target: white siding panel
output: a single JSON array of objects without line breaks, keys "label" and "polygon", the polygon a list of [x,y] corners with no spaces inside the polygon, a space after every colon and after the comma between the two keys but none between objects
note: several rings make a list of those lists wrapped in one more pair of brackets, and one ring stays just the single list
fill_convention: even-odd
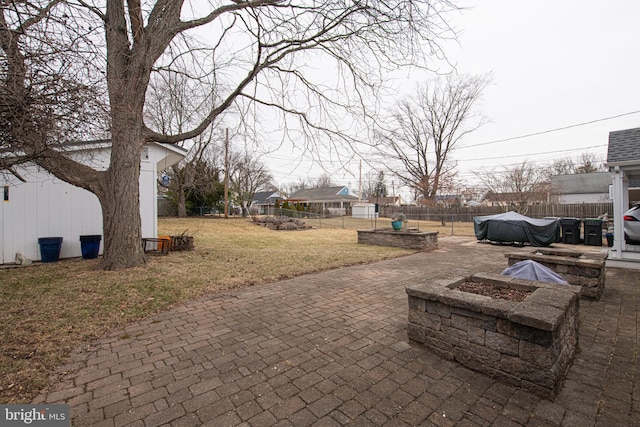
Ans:
[{"label": "white siding panel", "polygon": [[35,201],[37,187],[37,183],[33,182],[24,183],[20,182],[9,182],[9,202],[3,202],[2,217],[1,217],[3,232],[2,240],[3,252],[3,262],[13,262],[18,251],[30,259],[39,259],[37,240],[34,240],[33,237],[39,225],[34,220],[37,216]]},{"label": "white siding panel", "polygon": [[564,194],[558,196],[558,202],[562,204],[568,204],[591,203],[606,203],[610,201],[607,193],[594,193],[592,194],[587,193],[583,194]]},{"label": "white siding panel", "polygon": [[[31,260],[40,260],[38,237],[64,237],[60,257],[81,257],[81,245],[79,239],[80,235],[102,235],[102,211],[97,197],[88,191],[72,186],[33,166],[20,168],[19,172],[29,182],[25,183],[16,180],[4,182],[0,180],[0,185],[9,185],[9,202],[0,201],[0,263],[13,263],[17,250]],[[140,193],[142,232],[143,237],[157,237],[157,191],[156,180],[157,164],[169,153],[168,149],[150,145],[149,159],[141,159]],[[77,153],[84,162],[102,169],[107,166],[109,159],[109,150],[102,148],[90,153]],[[101,241],[101,253],[104,245]]]},{"label": "white siding panel", "polygon": [[157,237],[157,193],[156,174],[155,163],[147,161],[141,161],[140,184],[140,203],[141,225],[142,238],[152,238]]},{"label": "white siding panel", "polygon": [[44,172],[39,172],[31,168],[24,174],[29,177],[30,183],[11,182],[8,202],[3,202],[0,218],[2,257],[2,263],[13,262],[17,251],[33,260],[40,260],[38,237],[64,237],[60,255],[63,258],[81,256],[80,235],[91,234],[102,234],[102,217],[100,205],[96,196],[89,192],[61,181]]},{"label": "white siding panel", "polygon": [[[38,210],[33,198],[36,197],[37,183],[31,182],[23,184],[25,188],[20,190],[21,203],[20,207],[16,206],[14,213],[24,224],[23,230],[31,230],[32,232],[38,230],[33,226],[37,224]],[[37,243],[37,239],[34,240],[32,234],[23,231],[22,236],[21,249],[15,248],[11,253],[7,254],[12,261],[17,251],[21,251],[28,259],[39,259],[39,247]]]}]

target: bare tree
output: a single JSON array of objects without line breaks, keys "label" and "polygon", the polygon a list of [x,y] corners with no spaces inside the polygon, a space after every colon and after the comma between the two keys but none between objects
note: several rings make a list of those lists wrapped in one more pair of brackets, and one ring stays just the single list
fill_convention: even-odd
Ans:
[{"label": "bare tree", "polygon": [[[106,270],[142,265],[146,259],[140,243],[139,164],[142,147],[151,141],[174,144],[199,135],[235,103],[242,112],[252,105],[258,108],[274,108],[281,113],[279,128],[313,149],[322,134],[330,136],[331,144],[355,142],[343,121],[346,115],[367,106],[367,97],[382,88],[386,69],[427,64],[430,56],[443,56],[437,41],[451,33],[442,16],[455,8],[449,0],[403,0],[356,2],[333,0],[311,3],[301,0],[212,0],[191,8],[180,0],[153,0],[143,3],[138,0],[106,0],[102,3],[36,0],[29,2],[14,2],[0,10],[0,46],[3,62],[0,102],[6,133],[2,150],[29,159],[60,179],[94,193],[101,203],[103,214],[104,254],[100,266]],[[186,129],[168,133],[145,122],[146,97],[152,76],[157,73],[189,75],[191,84],[202,88],[203,94],[218,93],[220,97],[202,113],[202,120]],[[77,122],[94,132],[109,130],[111,139],[111,160],[107,170],[96,170],[69,156],[56,142],[63,128],[72,129]],[[319,73],[303,65],[309,61],[333,66],[338,73]],[[106,124],[92,116],[94,111],[106,111],[108,119]],[[78,138],[89,133],[77,131]]]},{"label": "bare tree", "polygon": [[296,192],[297,190],[311,188],[312,186],[310,182],[305,177],[300,177],[297,182],[283,184],[281,187],[281,194],[286,197]]},{"label": "bare tree", "polygon": [[336,186],[336,184],[328,173],[324,173],[316,179],[314,185],[314,187],[319,188],[323,188],[332,187]]},{"label": "bare tree", "polygon": [[530,205],[535,202],[546,201],[550,188],[550,184],[544,172],[544,168],[539,168],[528,162],[525,161],[510,168],[505,168],[500,171],[491,171],[479,172],[475,174],[482,182],[489,192],[489,197],[492,193],[499,204],[507,209],[513,209],[522,214],[526,214]]},{"label": "bare tree", "polygon": [[544,168],[547,172],[548,178],[555,175],[576,174],[599,172],[603,172],[607,171],[603,160],[598,158],[595,154],[586,152],[587,153],[581,153],[577,160],[570,157],[563,158],[554,160],[551,164]]},{"label": "bare tree", "polygon": [[438,193],[442,183],[453,171],[456,165],[450,158],[451,151],[461,142],[462,138],[483,124],[483,120],[475,113],[474,108],[489,80],[487,76],[474,77],[462,75],[457,77],[453,76],[440,77],[429,83],[418,87],[415,95],[399,103],[388,122],[391,126],[377,130],[377,138],[382,155],[394,162],[390,169],[392,174],[399,178],[400,182],[413,190],[415,196],[430,199]]},{"label": "bare tree", "polygon": [[377,197],[388,197],[388,190],[385,181],[385,176],[384,171],[371,171],[365,175],[362,187],[362,198],[367,199]]},{"label": "bare tree", "polygon": [[560,175],[571,174],[575,173],[575,163],[573,159],[568,157],[557,159],[551,162],[546,169],[549,180],[551,176]]},{"label": "bare tree", "polygon": [[599,172],[603,172],[608,171],[604,164],[605,163],[602,159],[598,159],[596,155],[592,153],[582,153],[579,158],[575,171],[576,174],[589,173]]},{"label": "bare tree", "polygon": [[456,171],[452,171],[441,178],[439,185],[438,195],[426,198],[422,194],[418,194],[416,198],[416,203],[426,206],[437,215],[442,227],[446,226],[446,221],[454,209],[461,205],[461,197],[462,191],[459,184]]},{"label": "bare tree", "polygon": [[388,193],[386,185],[384,181],[384,171],[377,172],[373,170],[367,173],[366,173],[362,182],[361,195],[362,199],[367,199],[376,197],[387,197],[387,193]]},{"label": "bare tree", "polygon": [[236,202],[242,206],[244,216],[248,213],[248,207],[257,191],[274,188],[272,175],[266,166],[257,158],[247,151],[234,153],[230,157],[230,189],[234,194],[236,198]]},{"label": "bare tree", "polygon": [[[55,0],[49,3],[17,2],[3,3],[0,9],[0,173],[9,172],[24,181],[15,167],[43,157],[46,163],[62,157],[70,142],[80,139],[99,139],[107,136],[108,118],[104,105],[106,89],[103,83],[105,78],[94,65],[100,53],[86,49],[93,43],[94,27],[77,24],[86,16],[72,16],[68,14],[70,7],[60,0]],[[51,14],[54,8],[60,12],[56,15]],[[86,56],[79,52],[90,52]],[[56,153],[48,152],[52,147]],[[78,79],[79,75],[86,78]]]},{"label": "bare tree", "polygon": [[[213,189],[219,181],[221,172],[224,168],[220,144],[216,144],[215,128],[213,123],[204,132],[192,139],[178,142],[177,145],[190,149],[184,160],[164,171],[159,171],[160,175],[169,177],[169,181],[166,185],[161,178],[158,183],[165,188],[173,202],[176,204],[178,217],[188,217],[187,201],[191,199],[202,200],[211,198],[203,195],[212,193]],[[188,75],[176,73],[174,74],[158,74],[150,81],[145,108],[145,120],[153,127],[166,134],[182,132],[202,120],[202,110],[207,111],[212,102],[210,98],[190,86]]]}]

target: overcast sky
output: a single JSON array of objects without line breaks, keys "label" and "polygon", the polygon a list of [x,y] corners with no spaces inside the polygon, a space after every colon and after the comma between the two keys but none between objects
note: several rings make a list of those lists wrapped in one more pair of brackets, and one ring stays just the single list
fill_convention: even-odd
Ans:
[{"label": "overcast sky", "polygon": [[[605,159],[609,131],[640,126],[640,113],[628,114],[640,110],[640,0],[610,0],[606,2],[587,0],[540,1],[534,2],[507,0],[466,1],[472,8],[449,20],[459,31],[459,43],[447,44],[446,54],[459,73],[493,74],[493,83],[485,90],[479,109],[490,121],[463,141],[463,145],[454,153],[460,177],[470,179],[475,171],[506,167],[527,160],[542,166],[556,158],[575,157],[586,151]],[[275,179],[280,183],[291,181],[300,176],[322,174],[321,170],[309,172],[309,164],[304,161],[290,172],[271,168]],[[500,142],[496,141],[603,119],[620,115],[626,116],[540,135]],[[351,174],[335,174],[334,181],[357,189],[358,168],[355,163]],[[295,167],[297,161],[285,162],[288,153],[278,152],[272,160]]]}]

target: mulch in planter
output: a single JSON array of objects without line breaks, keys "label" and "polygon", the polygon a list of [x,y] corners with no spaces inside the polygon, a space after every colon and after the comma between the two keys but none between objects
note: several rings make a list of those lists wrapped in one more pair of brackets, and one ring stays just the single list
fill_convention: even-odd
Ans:
[{"label": "mulch in planter", "polygon": [[496,299],[501,299],[520,302],[533,292],[506,288],[490,284],[479,282],[474,282],[468,281],[462,283],[457,289],[461,291],[487,296]]}]

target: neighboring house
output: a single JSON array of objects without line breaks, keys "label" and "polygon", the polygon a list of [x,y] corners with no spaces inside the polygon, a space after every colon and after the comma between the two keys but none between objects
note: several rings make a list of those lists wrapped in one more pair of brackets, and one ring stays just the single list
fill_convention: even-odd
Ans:
[{"label": "neighboring house", "polygon": [[547,197],[546,193],[539,192],[535,193],[525,193],[513,192],[497,193],[489,190],[481,202],[483,206],[497,206],[510,208],[511,207],[521,205],[525,203],[528,205],[532,205],[545,203]]},{"label": "neighboring house", "polygon": [[391,206],[398,207],[406,205],[405,201],[403,200],[401,196],[397,196],[393,197],[371,197],[366,201],[369,203],[376,204],[387,207]]},{"label": "neighboring house", "polygon": [[291,204],[304,206],[306,210],[322,213],[329,213],[333,215],[347,215],[350,211],[352,206],[359,201],[358,197],[351,195],[347,186],[338,186],[336,187],[329,187],[309,189],[300,189],[290,195],[287,201]]},{"label": "neighboring house", "polygon": [[435,198],[436,203],[439,204],[444,205],[448,207],[455,206],[459,206],[463,204],[465,200],[463,195],[458,194],[456,195],[436,195]]},{"label": "neighboring house", "polygon": [[607,265],[618,267],[628,267],[640,269],[640,246],[626,244],[624,237],[624,214],[630,207],[632,202],[640,199],[638,193],[632,190],[633,183],[640,180],[640,128],[630,129],[610,132],[606,165],[610,171],[612,180],[614,234],[614,241],[607,260]]},{"label": "neighboring house", "polygon": [[[4,177],[3,187],[4,201],[0,202],[0,263],[14,262],[16,252],[20,252],[26,257],[32,260],[40,260],[38,237],[63,237],[60,258],[81,256],[80,235],[102,235],[102,211],[97,197],[90,192],[60,180],[33,164],[26,164],[16,169],[27,182]],[[184,158],[186,151],[177,146],[154,143],[150,143],[143,148],[140,164],[140,208],[143,237],[157,237],[157,172],[171,166]],[[109,163],[110,149],[110,141],[98,141],[74,145],[71,156],[97,169],[106,169]]]},{"label": "neighboring house", "polygon": [[610,197],[609,190],[612,183],[610,172],[597,172],[593,173],[562,175],[551,176],[551,196],[554,201],[561,204],[590,203],[605,203],[610,202]]},{"label": "neighboring house", "polygon": [[258,192],[254,195],[249,207],[250,213],[253,214],[263,215],[266,214],[273,214],[275,206],[278,201],[283,199],[279,192],[269,191],[262,192]]},{"label": "neighboring house", "polygon": [[417,206],[440,207],[438,208],[446,207],[457,206],[461,205],[464,201],[464,197],[461,195],[448,195],[436,195],[432,197],[426,198],[423,196],[418,196],[415,203]]}]

